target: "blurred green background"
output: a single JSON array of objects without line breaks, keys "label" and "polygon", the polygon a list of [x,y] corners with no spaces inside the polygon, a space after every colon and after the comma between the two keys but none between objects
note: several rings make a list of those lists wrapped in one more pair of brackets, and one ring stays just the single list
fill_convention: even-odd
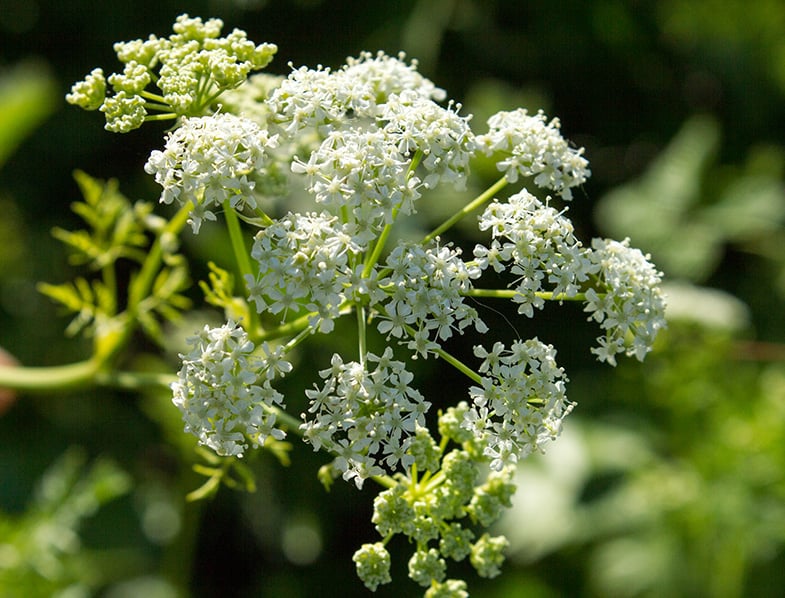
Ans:
[{"label": "blurred green background", "polygon": [[[507,314],[517,331],[554,343],[571,380],[568,393],[579,404],[547,456],[530,458],[522,470],[514,508],[499,526],[512,542],[502,577],[482,582],[465,569],[473,597],[609,596],[781,596],[785,577],[785,7],[781,0],[559,1],[552,2],[445,0],[386,2],[219,0],[199,2],[76,2],[0,0],[0,344],[29,366],[68,363],[87,355],[84,341],[62,337],[67,319],[34,289],[37,281],[64,282],[74,273],[62,249],[50,236],[51,227],[77,225],[68,205],[81,197],[71,174],[77,167],[98,178],[116,177],[128,198],[156,199],[154,184],[141,170],[150,150],[160,146],[164,127],[148,126],[123,137],[105,132],[101,116],[65,105],[64,93],[94,67],[116,70],[112,42],[168,33],[177,14],[224,18],[226,30],[242,27],[253,41],[279,44],[271,72],[287,74],[287,63],[336,66],[363,50],[407,51],[424,73],[475,116],[476,133],[494,111],[522,106],[561,118],[564,135],[586,149],[593,175],[570,209],[580,236],[628,237],[651,256],[669,280],[670,328],[645,364],[625,362],[615,370],[594,363],[587,350],[595,332],[578,308],[553,306],[530,322]],[[186,505],[183,496],[201,482],[189,472],[194,451],[166,397],[92,391],[66,395],[21,398],[0,417],[0,596],[84,596],[365,596],[350,559],[359,544],[377,539],[370,521],[373,492],[338,484],[326,494],[314,477],[323,459],[300,444],[285,469],[267,454],[251,460],[259,488],[253,495],[223,490],[213,501]],[[416,372],[424,393],[454,401],[464,398],[464,381],[429,364]],[[378,589],[379,596],[418,595],[404,573],[410,547],[392,544],[394,584]],[[422,211],[437,221],[455,206],[447,197]],[[306,375],[289,382],[291,397],[313,382]],[[472,339],[457,339],[451,351],[469,356]],[[314,345],[300,360],[318,359],[327,347]],[[499,338],[514,334],[499,314]]]}]

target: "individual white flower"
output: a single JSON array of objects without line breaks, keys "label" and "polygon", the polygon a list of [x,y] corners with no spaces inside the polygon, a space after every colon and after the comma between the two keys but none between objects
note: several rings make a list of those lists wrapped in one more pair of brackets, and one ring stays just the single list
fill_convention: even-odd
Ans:
[{"label": "individual white flower", "polygon": [[274,427],[276,419],[275,407],[283,407],[283,396],[271,386],[271,381],[291,370],[291,365],[283,359],[281,353],[264,346],[265,358],[254,354],[255,347],[242,328],[230,321],[224,325],[216,328],[207,327],[186,341],[192,347],[189,353],[181,355],[182,365],[176,382],[172,383],[173,402],[181,411],[185,424],[185,431],[194,434],[202,445],[210,447],[219,455],[242,457],[250,442],[261,447],[269,436],[281,440],[285,435],[283,431]]},{"label": "individual white flower", "polygon": [[338,456],[332,464],[348,480],[353,479],[359,488],[367,477],[384,473],[383,465],[393,471],[399,466],[408,469],[414,458],[405,452],[418,426],[425,426],[425,415],[430,405],[417,390],[410,386],[414,376],[405,369],[405,363],[393,359],[392,349],[387,347],[381,357],[368,352],[365,364],[354,362],[344,362],[340,355],[334,354],[331,360],[331,367],[318,373],[324,381],[323,387],[305,391],[309,401],[308,412],[301,415],[304,421],[301,427],[304,439],[313,445],[315,451],[323,446]]},{"label": "individual white flower", "polygon": [[519,176],[534,176],[534,183],[540,187],[553,190],[566,200],[570,200],[572,196],[571,188],[583,184],[589,176],[588,162],[583,156],[584,148],[575,149],[561,136],[559,120],[555,118],[548,122],[543,112],[539,111],[536,115],[529,115],[525,108],[510,112],[502,111],[488,118],[489,133],[477,137],[477,144],[488,156],[501,152],[503,158],[497,162],[498,169],[504,173],[509,182],[516,182]]},{"label": "individual white flower", "polygon": [[145,171],[155,176],[155,181],[164,188],[159,201],[166,204],[176,201],[180,206],[190,202],[194,207],[189,220],[195,233],[199,231],[203,219],[215,220],[214,210],[221,208],[224,201],[228,200],[233,208],[257,207],[254,194],[255,178],[264,174],[266,166],[266,150],[277,146],[277,139],[252,121],[228,114],[183,119],[181,126],[168,135],[164,151],[154,150],[145,165]]},{"label": "individual white flower", "polygon": [[504,466],[513,465],[520,459],[535,451],[543,451],[546,444],[560,434],[562,421],[575,405],[566,399],[566,377],[562,368],[556,364],[556,350],[535,338],[525,341],[515,341],[507,351],[502,343],[496,343],[490,352],[479,346],[474,347],[475,355],[483,359],[479,369],[484,373],[482,386],[469,388],[473,403],[465,413],[462,426],[472,432],[483,448],[483,454],[491,459],[490,467],[499,472]]},{"label": "individual white flower", "polygon": [[666,327],[665,312],[665,299],[660,287],[662,276],[650,261],[650,257],[639,250],[629,246],[629,239],[618,241],[597,238],[593,240],[591,249],[587,251],[588,257],[597,267],[598,288],[587,290],[585,311],[590,313],[589,319],[597,321],[605,332],[604,336],[598,338],[598,347],[591,349],[598,359],[616,365],[615,355],[621,353],[635,357],[641,361],[650,350],[658,332]]},{"label": "individual white flower", "polygon": [[519,304],[518,312],[533,318],[534,308],[542,309],[545,300],[537,293],[550,292],[555,296],[562,294],[567,298],[576,296],[581,286],[598,267],[584,254],[580,241],[575,237],[572,222],[561,212],[537,199],[525,189],[511,196],[505,203],[495,201],[488,205],[480,218],[479,229],[491,231],[492,239],[490,247],[478,245],[473,252],[480,268],[492,267],[497,273],[507,270],[517,278],[514,284],[516,292],[513,301]]}]

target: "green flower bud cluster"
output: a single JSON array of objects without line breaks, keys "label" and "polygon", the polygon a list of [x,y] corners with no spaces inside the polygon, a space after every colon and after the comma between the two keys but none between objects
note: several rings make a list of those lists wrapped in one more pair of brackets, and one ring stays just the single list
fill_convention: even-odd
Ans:
[{"label": "green flower bud cluster", "polygon": [[[173,27],[174,34],[162,39],[152,35],[148,39],[115,43],[114,49],[120,61],[125,65],[122,73],[113,73],[107,79],[102,69],[96,68],[82,81],[75,84],[66,98],[68,102],[88,110],[99,110],[105,114],[107,130],[114,132],[128,132],[141,126],[144,121],[173,119],[182,116],[199,116],[205,114],[223,92],[233,89],[245,82],[249,74],[267,66],[278,49],[273,43],[257,45],[246,38],[246,32],[236,29],[224,37],[219,37],[224,23],[219,19],[202,20],[185,14],[178,17]],[[159,89],[153,92],[147,88],[152,84]],[[107,82],[111,88],[111,93],[107,93]]]},{"label": "green flower bud cluster", "polygon": [[[499,574],[508,542],[505,537],[493,537],[486,533],[477,538],[473,526],[487,528],[500,517],[504,509],[510,507],[515,486],[512,480],[514,469],[508,466],[499,471],[489,469],[482,449],[459,424],[468,406],[464,402],[439,415],[439,429],[444,436],[441,445],[436,444],[426,429],[418,429],[412,448],[417,445],[415,461],[408,477],[398,476],[398,483],[379,494],[374,501],[374,514],[372,520],[383,541],[365,545],[354,555],[358,576],[371,591],[389,580],[390,555],[384,546],[397,534],[405,535],[416,548],[408,563],[409,578],[427,589],[425,596],[467,597],[465,582],[447,578],[447,558],[458,562],[468,557],[480,576],[491,578]],[[460,446],[445,452],[450,441]]]}]

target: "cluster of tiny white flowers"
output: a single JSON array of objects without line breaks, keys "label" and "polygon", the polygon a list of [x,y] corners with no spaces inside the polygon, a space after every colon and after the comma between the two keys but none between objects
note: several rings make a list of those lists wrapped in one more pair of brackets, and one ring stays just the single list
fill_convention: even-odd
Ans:
[{"label": "cluster of tiny white flowers", "polygon": [[351,105],[353,109],[358,109],[363,105],[360,97],[370,102],[369,107],[380,98],[385,98],[409,89],[417,91],[422,97],[440,101],[446,99],[446,91],[435,86],[433,82],[421,75],[417,70],[417,61],[413,60],[406,64],[406,54],[400,51],[395,58],[380,51],[374,55],[370,52],[363,52],[357,58],[349,57],[343,70],[346,78],[346,89],[350,91],[349,96],[355,98]]},{"label": "cluster of tiny white flowers", "polygon": [[[313,175],[319,173],[325,182],[321,187],[330,187],[330,181],[344,196],[364,190],[353,185],[353,181],[380,187],[398,179],[384,174],[377,180],[343,172],[360,156],[343,149],[354,144],[364,151],[362,162],[371,145],[378,144],[380,154],[393,161],[403,162],[418,150],[423,153],[422,167],[428,172],[421,184],[430,188],[442,181],[450,181],[459,189],[464,185],[470,159],[474,150],[474,137],[468,124],[469,118],[458,115],[459,104],[443,108],[433,101],[444,99],[444,93],[416,71],[416,61],[406,65],[403,53],[396,58],[380,53],[375,57],[365,52],[359,59],[349,59],[341,70],[298,68],[271,93],[268,102],[272,115],[271,121],[292,137],[305,129],[315,129],[323,139],[330,137],[307,163],[294,164],[298,171]],[[325,172],[317,169],[326,161],[339,164],[343,167]],[[413,187],[411,181],[408,186],[397,183],[389,191],[394,192]],[[325,154],[340,150],[341,155],[331,160],[325,160]],[[346,136],[361,135],[357,141],[352,142]],[[372,144],[364,138],[364,134],[372,134]],[[369,168],[376,168],[372,161]]]},{"label": "cluster of tiny white flowers", "polygon": [[[290,312],[295,314],[303,309],[312,313],[311,326],[325,333],[332,331],[334,319],[340,315],[340,307],[346,300],[347,289],[355,290],[358,266],[352,266],[360,250],[351,233],[351,225],[342,224],[337,217],[326,214],[289,214],[267,226],[257,233],[250,255],[259,264],[259,273],[255,278],[246,274],[249,299],[254,302],[258,312],[280,313],[283,320]],[[377,300],[385,294],[377,290],[375,294]],[[365,280],[367,289],[370,282]]]},{"label": "cluster of tiny white flowers", "polygon": [[414,60],[407,66],[403,52],[396,59],[379,52],[375,57],[366,51],[357,58],[348,58],[344,66],[336,71],[319,66],[315,69],[304,67],[294,70],[270,96],[269,103],[277,123],[292,135],[305,128],[312,128],[322,133],[328,132],[349,120],[376,120],[380,105],[385,103],[389,97],[410,89],[421,97],[439,101],[446,97],[445,93],[417,71],[417,64]]},{"label": "cluster of tiny white flowers", "polygon": [[420,196],[416,189],[418,181],[417,177],[407,178],[408,162],[397,153],[386,133],[374,127],[367,129],[336,130],[330,133],[317,150],[311,154],[307,163],[293,162],[292,171],[306,175],[307,190],[314,196],[315,201],[335,213],[345,213],[356,225],[357,240],[364,246],[377,238],[384,225],[392,223],[394,214],[400,212],[404,214],[413,212],[413,202]]},{"label": "cluster of tiny white flowers", "polygon": [[586,311],[590,313],[589,319],[599,322],[606,335],[597,339],[599,346],[591,349],[600,361],[604,361],[616,366],[615,354],[624,353],[642,361],[650,350],[656,336],[660,330],[666,327],[665,314],[665,300],[660,287],[662,275],[641,251],[629,246],[629,239],[620,242],[606,239],[594,239],[589,257],[598,267],[599,273],[600,292],[592,288],[586,291]]},{"label": "cluster of tiny white flowers", "polygon": [[[368,352],[365,363],[344,362],[340,355],[334,354],[331,360],[331,367],[318,373],[324,381],[323,387],[305,391],[309,401],[308,413],[313,414],[311,418],[303,413],[304,422],[301,426],[304,439],[317,450],[323,447],[337,455],[332,467],[342,473],[344,480],[354,479],[358,489],[366,478],[385,473],[379,464],[383,463],[393,471],[400,465],[407,469],[415,459],[407,453],[417,428],[425,425],[425,414],[431,406],[417,390],[410,386],[414,376],[405,369],[405,363],[393,359],[393,350],[387,347],[381,357]],[[371,363],[377,364],[373,370],[368,368]]]},{"label": "cluster of tiny white flowers", "polygon": [[195,233],[199,231],[202,220],[216,220],[214,209],[220,209],[224,201],[228,200],[233,208],[242,209],[245,205],[255,209],[257,205],[254,194],[255,178],[263,175],[267,163],[266,150],[277,146],[277,137],[260,128],[255,122],[229,114],[217,114],[210,116],[183,119],[181,126],[167,136],[164,151],[154,150],[145,165],[145,171],[155,176],[155,180],[163,189],[160,199],[162,203],[169,204],[176,201],[180,206],[190,202],[194,205],[188,220]]},{"label": "cluster of tiny white flowers", "polygon": [[106,80],[102,68],[95,68],[88,74],[84,80],[78,82],[73,85],[70,93],[66,95],[66,101],[71,104],[79,106],[86,110],[95,110],[99,108],[104,101],[106,90]]},{"label": "cluster of tiny white flowers", "polygon": [[542,308],[545,300],[536,294],[545,291],[544,282],[554,286],[549,290],[555,295],[563,294],[567,297],[573,297],[579,292],[580,286],[596,268],[585,255],[580,242],[575,237],[572,222],[561,212],[545,204],[524,189],[510,197],[506,203],[495,201],[491,203],[480,217],[479,229],[491,231],[492,242],[489,248],[479,244],[474,249],[476,261],[483,269],[490,266],[497,272],[508,270],[517,277],[513,301],[519,304],[518,312],[532,318],[535,308]]},{"label": "cluster of tiny white flowers", "polygon": [[571,148],[560,132],[560,123],[557,117],[548,122],[542,110],[532,117],[524,108],[509,112],[503,111],[499,112],[488,119],[489,132],[476,138],[477,145],[489,156],[499,152],[505,157],[497,162],[497,168],[504,173],[508,181],[512,183],[516,182],[519,176],[534,176],[534,183],[540,187],[554,190],[567,200],[572,198],[571,188],[583,184],[589,176],[588,162],[583,156],[584,149]]},{"label": "cluster of tiny white flowers", "polygon": [[482,387],[472,386],[470,392],[473,403],[464,415],[463,427],[471,431],[483,447],[483,453],[491,459],[490,468],[499,471],[505,466],[513,465],[521,458],[535,451],[542,451],[545,444],[560,434],[562,421],[575,405],[567,400],[565,384],[567,380],[562,368],[556,364],[556,350],[535,338],[513,343],[509,349],[498,341],[489,352],[481,346],[474,347],[475,355],[483,360],[478,371],[483,374]]},{"label": "cluster of tiny white flowers", "polygon": [[[476,309],[466,305],[464,294],[472,288],[471,280],[479,278],[481,271],[479,267],[468,264],[460,258],[461,251],[446,245],[427,248],[417,244],[401,243],[391,252],[386,261],[390,273],[379,281],[379,286],[390,294],[390,299],[380,308],[378,330],[383,334],[401,339],[412,337],[408,345],[416,354],[427,355],[436,345],[428,340],[433,331],[438,339],[445,340],[451,337],[454,330],[462,331],[471,324],[480,332],[487,332],[487,327],[480,318]],[[415,334],[408,333],[406,327],[413,327]]]},{"label": "cluster of tiny white flowers", "polygon": [[269,436],[279,440],[284,437],[284,432],[274,427],[276,420],[275,407],[283,408],[283,396],[271,386],[271,381],[290,372],[292,365],[283,358],[281,349],[262,345],[263,358],[254,353],[256,348],[242,328],[231,321],[214,329],[208,326],[187,341],[192,348],[189,353],[180,355],[182,362],[177,381],[172,383],[173,403],[181,410],[185,424],[185,431],[194,434],[202,445],[208,446],[220,455],[242,457],[250,439],[261,447]]},{"label": "cluster of tiny white flowers", "polygon": [[411,155],[414,151],[421,150],[424,156],[422,164],[428,174],[423,181],[425,187],[432,188],[443,182],[451,182],[459,189],[464,188],[470,160],[474,146],[474,136],[469,126],[469,117],[460,117],[457,113],[461,106],[452,103],[445,109],[416,91],[409,89],[395,95],[391,95],[385,103],[380,106],[378,119],[385,123],[384,130],[396,144],[398,150],[402,156]]}]

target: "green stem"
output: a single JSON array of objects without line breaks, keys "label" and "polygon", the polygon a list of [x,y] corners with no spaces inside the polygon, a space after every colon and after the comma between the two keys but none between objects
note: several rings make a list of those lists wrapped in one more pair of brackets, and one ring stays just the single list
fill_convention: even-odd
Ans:
[{"label": "green stem", "polygon": [[100,367],[100,362],[94,358],[85,361],[64,365],[48,367],[0,367],[0,388],[46,393],[73,390],[89,387],[92,383]]},{"label": "green stem", "polygon": [[302,436],[300,428],[302,421],[282,409],[276,408],[270,410],[276,414],[276,422],[281,422],[285,424],[289,430],[298,436]]},{"label": "green stem", "polygon": [[[459,360],[442,349],[438,347],[432,350],[437,355],[449,363],[468,377],[478,384],[482,384],[482,377],[468,366],[464,364]],[[404,329],[411,338],[414,338],[416,333],[415,330],[405,324]]]},{"label": "green stem", "polygon": [[[378,261],[392,229],[392,225],[396,219],[399,211],[397,208],[392,210],[392,222],[385,225],[385,226],[377,239],[372,252],[367,254],[362,274],[362,277],[367,278]],[[407,181],[413,175],[423,156],[422,150],[417,150],[414,155],[408,168],[406,177]]]},{"label": "green stem", "polygon": [[135,315],[139,305],[149,294],[163,259],[163,244],[161,239],[170,235],[176,236],[185,225],[193,207],[193,203],[189,202],[182,206],[161,232],[151,248],[137,276],[132,282],[129,290],[128,311],[132,315],[131,319],[135,321]]},{"label": "green stem", "polygon": [[111,299],[111,305],[108,315],[112,316],[116,315],[117,307],[117,290],[116,273],[113,262],[112,264],[107,265],[102,268],[102,277],[104,286],[109,292]]},{"label": "green stem", "polygon": [[139,93],[139,95],[147,100],[159,103],[163,105],[167,105],[168,108],[171,109],[167,104],[165,97],[159,94],[154,93],[149,91],[144,90]]},{"label": "green stem", "polygon": [[268,226],[273,225],[274,221],[268,214],[261,209],[262,208],[256,207],[255,211],[264,224]]},{"label": "green stem", "polygon": [[144,105],[145,109],[150,110],[155,110],[162,113],[176,115],[176,113],[172,111],[172,107],[170,105],[161,103],[155,103],[146,101]]},{"label": "green stem", "polygon": [[370,478],[380,485],[384,487],[389,489],[393,488],[399,484],[399,482],[393,478],[389,476],[383,475],[377,475]]},{"label": "green stem", "polygon": [[444,222],[425,237],[421,242],[424,244],[432,240],[446,231],[467,215],[489,201],[497,193],[508,184],[507,178],[502,177],[484,192]]},{"label": "green stem", "polygon": [[168,387],[176,378],[170,374],[163,373],[120,371],[110,371],[101,369],[101,364],[98,359],[93,358],[80,362],[58,366],[44,367],[0,367],[0,388],[7,388],[22,391],[41,393],[76,390],[94,386],[133,390],[150,387]]},{"label": "green stem", "polygon": [[375,264],[377,263],[383,249],[392,229],[392,224],[387,224],[385,226],[377,239],[372,252],[367,255],[362,274],[362,278],[367,278],[370,274]]},{"label": "green stem", "polygon": [[[281,325],[271,330],[264,330],[253,335],[252,340],[258,342],[284,337],[310,328],[310,318],[318,312],[310,312],[296,319]],[[354,304],[349,301],[345,301],[339,308],[341,315],[345,315],[351,312]]]},{"label": "green stem", "polygon": [[157,121],[172,120],[178,118],[178,115],[174,113],[169,112],[161,114],[153,115],[148,115],[143,119],[147,122]]},{"label": "green stem", "polygon": [[440,348],[437,348],[433,350],[437,355],[449,363],[454,367],[463,373],[477,384],[482,384],[482,377],[469,367],[456,358]]},{"label": "green stem", "polygon": [[[249,252],[246,246],[238,216],[234,209],[230,204],[230,200],[224,200],[224,214],[230,238],[232,248],[242,280],[242,286],[247,292],[246,275],[255,278],[255,272],[251,263]],[[250,304],[248,309],[250,321],[248,324],[248,330],[257,330],[259,323],[258,313]]]},{"label": "green stem", "polygon": [[137,390],[152,387],[156,387],[169,388],[170,384],[176,380],[176,377],[168,373],[144,372],[120,371],[98,371],[94,378],[94,383],[99,386],[128,390]]},{"label": "green stem", "polygon": [[358,305],[356,309],[356,314],[358,329],[358,344],[360,364],[364,366],[366,362],[367,346],[366,314],[365,306]]},{"label": "green stem", "polygon": [[[521,296],[519,292],[513,289],[472,289],[464,293],[464,296],[488,298],[508,299],[512,299],[517,296]],[[564,293],[555,294],[551,292],[536,292],[535,296],[547,301],[586,301],[585,293],[579,293],[569,296]]]}]

